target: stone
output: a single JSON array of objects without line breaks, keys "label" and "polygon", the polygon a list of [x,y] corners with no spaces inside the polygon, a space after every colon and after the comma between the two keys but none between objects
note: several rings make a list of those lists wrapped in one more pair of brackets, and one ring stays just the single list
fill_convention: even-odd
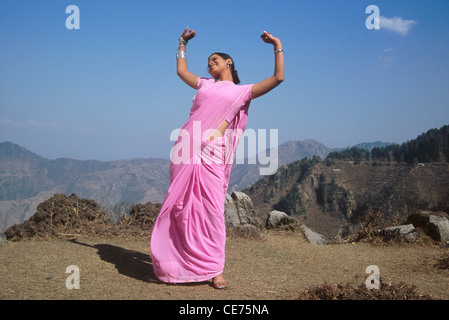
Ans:
[{"label": "stone", "polygon": [[225,222],[227,227],[236,227],[240,226],[251,225],[257,227],[260,225],[255,217],[255,212],[253,203],[249,196],[242,192],[234,191],[230,195],[226,193],[225,202]]},{"label": "stone", "polygon": [[286,226],[295,223],[294,219],[289,216],[285,213],[280,211],[274,210],[269,213],[267,218],[266,221],[266,227],[267,229],[278,228]]},{"label": "stone", "polygon": [[302,228],[304,235],[310,244],[315,245],[327,245],[328,243],[324,236],[323,235],[312,230],[305,225],[303,223]]},{"label": "stone", "polygon": [[416,228],[421,228],[428,236],[434,240],[449,244],[449,222],[448,215],[443,212],[419,211],[408,216],[407,222],[412,224]]},{"label": "stone", "polygon": [[416,240],[416,236],[414,232],[415,231],[415,227],[411,224],[406,224],[408,225],[399,225],[381,229],[374,231],[374,234],[386,237],[386,238],[390,239],[398,237],[400,238],[404,238],[407,240],[412,241]]}]

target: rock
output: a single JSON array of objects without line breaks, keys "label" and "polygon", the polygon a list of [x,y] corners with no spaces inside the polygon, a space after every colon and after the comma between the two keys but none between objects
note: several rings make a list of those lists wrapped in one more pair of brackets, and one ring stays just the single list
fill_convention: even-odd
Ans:
[{"label": "rock", "polygon": [[312,230],[303,224],[302,227],[302,229],[304,233],[304,235],[309,242],[310,243],[314,245],[327,245],[328,243],[324,237],[324,236]]},{"label": "rock", "polygon": [[284,227],[295,223],[295,220],[289,216],[285,213],[280,211],[274,210],[269,213],[267,218],[266,221],[266,225],[265,225],[267,229],[278,228]]},{"label": "rock", "polygon": [[448,215],[443,212],[419,211],[408,216],[407,223],[412,223],[415,228],[421,228],[428,236],[434,240],[439,241],[444,243],[448,243],[449,239],[449,222]]},{"label": "rock", "polygon": [[254,206],[249,196],[242,192],[234,191],[230,194],[232,195],[227,194],[225,200],[225,222],[227,229],[227,236],[234,236],[239,237],[261,239],[263,238],[263,234],[261,230],[259,221],[256,219],[255,214]]},{"label": "rock", "polygon": [[382,236],[388,239],[397,238],[395,237],[404,238],[407,240],[412,241],[416,240],[416,236],[414,232],[415,231],[415,227],[411,224],[406,224],[408,225],[399,225],[381,229],[374,231],[374,235]]},{"label": "rock", "polygon": [[242,192],[234,191],[230,194],[232,195],[227,194],[225,200],[225,221],[227,227],[237,227],[241,226],[250,225],[257,227],[260,225],[255,217],[255,213],[254,206],[249,196]]}]

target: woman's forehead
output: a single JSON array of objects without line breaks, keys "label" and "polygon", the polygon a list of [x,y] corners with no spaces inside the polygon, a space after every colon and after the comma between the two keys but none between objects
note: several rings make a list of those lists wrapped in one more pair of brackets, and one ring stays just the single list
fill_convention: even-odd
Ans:
[{"label": "woman's forehead", "polygon": [[209,58],[208,60],[210,60],[214,58],[220,58],[222,57],[217,54],[212,54]]}]

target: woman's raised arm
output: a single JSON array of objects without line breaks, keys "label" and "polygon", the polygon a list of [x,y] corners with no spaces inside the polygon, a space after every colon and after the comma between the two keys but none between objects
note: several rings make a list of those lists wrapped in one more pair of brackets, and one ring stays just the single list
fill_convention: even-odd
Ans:
[{"label": "woman's raised arm", "polygon": [[253,85],[251,93],[253,99],[261,96],[267,93],[276,87],[284,81],[284,59],[282,45],[280,40],[269,33],[265,31],[261,36],[261,37],[264,42],[274,45],[275,63],[275,68],[273,76]]},{"label": "woman's raised arm", "polygon": [[186,58],[186,46],[188,41],[196,36],[196,32],[192,30],[188,30],[188,27],[186,27],[179,40],[179,46],[177,54],[177,74],[186,84],[195,89],[197,89],[197,85],[199,77],[190,72],[188,69]]}]

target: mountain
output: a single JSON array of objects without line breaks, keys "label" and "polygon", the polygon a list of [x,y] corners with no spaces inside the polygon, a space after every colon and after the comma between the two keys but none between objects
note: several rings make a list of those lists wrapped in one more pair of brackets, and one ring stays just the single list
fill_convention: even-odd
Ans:
[{"label": "mountain", "polygon": [[[2,142],[0,146],[0,233],[13,224],[22,222],[33,214],[38,204],[46,200],[54,194],[59,193],[68,195],[75,193],[80,197],[94,200],[109,208],[121,203],[131,203],[162,202],[164,198],[169,185],[169,159],[138,159],[110,161],[85,160],[85,161],[63,158],[53,160],[42,157],[20,146],[10,142]],[[268,158],[278,159],[278,164],[274,167],[274,171],[279,167],[297,160],[317,156],[323,159],[331,152],[338,150],[329,148],[314,140],[304,140],[300,141],[289,141],[270,151]],[[249,187],[261,178],[260,169],[268,166],[261,161],[266,152],[262,152],[252,159],[244,159],[242,163],[236,162],[233,167],[230,179],[229,192]]]},{"label": "mountain", "polygon": [[341,232],[348,235],[357,228],[365,214],[370,211],[379,216],[378,218],[390,223],[405,217],[416,210],[449,211],[449,164],[445,162],[435,162],[415,166],[411,166],[405,163],[364,161],[358,164],[354,161],[341,160],[323,161],[316,159],[305,159],[283,166],[274,175],[265,177],[249,188],[242,191],[248,195],[254,203],[256,215],[264,220],[271,210],[279,210],[296,217],[317,231],[332,237]]},{"label": "mountain", "polygon": [[155,202],[162,202],[169,185],[169,159],[139,159],[112,161],[108,162],[93,160],[84,161],[65,158],[52,160],[41,157],[29,151],[22,147],[9,142],[0,143],[0,232],[13,224],[22,222],[33,214],[38,204],[56,193],[69,194],[75,193],[81,197],[95,200],[102,205],[109,207],[122,202],[138,203]]},{"label": "mountain", "polygon": [[10,142],[4,142],[0,144],[0,161],[12,161],[16,160],[23,161],[37,161],[45,159],[28,150],[20,146]]},{"label": "mountain", "polygon": [[296,141],[288,141],[275,148],[259,153],[256,157],[246,158],[241,165],[236,159],[236,164],[233,166],[229,184],[229,191],[241,190],[250,186],[263,177],[260,172],[260,168],[269,168],[269,163],[265,164],[259,160],[265,157],[273,159],[273,160],[277,158],[277,164],[272,172],[281,166],[305,158],[310,158],[317,156],[323,159],[331,152],[339,149],[335,149],[329,148],[311,138],[306,140]]},{"label": "mountain", "polygon": [[368,150],[366,151],[370,151],[375,148],[381,148],[393,145],[393,143],[384,142],[378,141],[374,142],[366,142],[357,144],[352,147]]},{"label": "mountain", "polygon": [[327,157],[334,159],[359,160],[368,159],[382,161],[391,161],[404,162],[408,164],[414,164],[426,162],[446,162],[449,158],[449,125],[445,125],[439,129],[435,128],[421,134],[415,139],[402,143],[401,145],[393,144],[381,147],[375,147],[371,149],[363,149],[355,147],[336,152],[331,152]]},{"label": "mountain", "polygon": [[440,129],[433,129],[415,139],[400,145],[392,145],[363,149],[356,147],[330,153],[324,161],[318,158],[300,160],[281,167],[274,175],[264,177],[249,188],[243,190],[254,202],[256,214],[263,219],[271,210],[278,210],[297,217],[319,232],[332,236],[342,232],[348,234],[359,226],[360,221],[369,213],[388,223],[396,222],[416,210],[449,211],[449,165],[446,159],[449,159],[449,127],[445,126]]}]

